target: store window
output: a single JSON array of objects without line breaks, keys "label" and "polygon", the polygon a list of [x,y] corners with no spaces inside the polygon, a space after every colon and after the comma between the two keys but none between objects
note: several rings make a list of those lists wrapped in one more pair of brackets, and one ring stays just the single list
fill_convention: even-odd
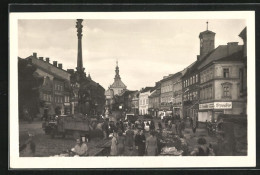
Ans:
[{"label": "store window", "polygon": [[223,68],[223,77],[225,78],[229,78],[229,68]]}]

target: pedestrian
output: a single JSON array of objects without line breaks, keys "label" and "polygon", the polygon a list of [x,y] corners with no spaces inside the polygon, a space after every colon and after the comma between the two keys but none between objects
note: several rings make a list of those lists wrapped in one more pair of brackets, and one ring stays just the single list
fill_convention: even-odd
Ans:
[{"label": "pedestrian", "polygon": [[161,132],[162,130],[162,125],[160,121],[158,124],[159,131]]},{"label": "pedestrian", "polygon": [[145,154],[145,149],[146,139],[144,134],[144,130],[140,129],[139,128],[138,132],[135,137],[135,144],[136,148],[138,151],[138,156],[144,156]]},{"label": "pedestrian", "polygon": [[124,125],[121,119],[120,119],[119,123],[120,129],[123,134],[124,131]]},{"label": "pedestrian", "polygon": [[146,150],[147,156],[156,156],[158,152],[157,139],[155,135],[155,131],[151,131],[150,134],[150,135],[146,140]]},{"label": "pedestrian", "polygon": [[155,125],[153,120],[151,120],[150,129],[152,131],[156,130],[155,129]]},{"label": "pedestrian", "polygon": [[180,137],[184,134],[182,134],[183,126],[180,120],[178,120],[176,124],[177,133]]},{"label": "pedestrian", "polygon": [[107,139],[109,135],[109,132],[108,123],[106,119],[103,123],[102,128],[104,138],[102,139]]},{"label": "pedestrian", "polygon": [[168,121],[168,126],[170,127],[172,123],[171,119],[169,120]]},{"label": "pedestrian", "polygon": [[190,126],[192,129],[193,125],[193,120],[190,116]]},{"label": "pedestrian", "polygon": [[87,156],[88,154],[88,147],[86,141],[86,137],[82,137],[81,140],[82,142],[80,146],[80,152],[79,156]]},{"label": "pedestrian", "polygon": [[77,138],[76,140],[76,144],[72,150],[73,150],[73,151],[76,155],[80,155],[81,153],[81,142],[80,138]]},{"label": "pedestrian", "polygon": [[34,157],[36,150],[36,145],[33,140],[33,136],[35,136],[31,133],[28,133],[29,138],[27,139],[25,143],[20,146],[19,149],[20,157]]},{"label": "pedestrian", "polygon": [[199,138],[197,142],[199,145],[198,147],[193,150],[190,154],[192,155],[190,156],[213,156],[215,155],[213,151],[207,144],[207,142],[205,138]]},{"label": "pedestrian", "polygon": [[122,133],[122,131],[119,131],[118,134],[118,140],[117,138],[118,144],[118,154],[119,156],[123,156],[124,151],[125,147],[125,138]]},{"label": "pedestrian", "polygon": [[126,131],[126,144],[129,148],[129,150],[132,150],[133,149],[134,137],[134,132],[131,128],[130,125]]},{"label": "pedestrian", "polygon": [[173,135],[175,135],[179,132],[177,132],[177,127],[175,123],[172,123],[171,126],[172,127],[168,129],[171,129]]},{"label": "pedestrian", "polygon": [[143,120],[141,123],[141,127],[143,131],[145,128],[145,124]]},{"label": "pedestrian", "polygon": [[165,128],[168,128],[168,121],[165,117],[164,124],[165,122]]},{"label": "pedestrian", "polygon": [[118,154],[118,141],[117,134],[114,130],[113,135],[111,142],[111,146],[110,155],[113,156],[117,156]]}]

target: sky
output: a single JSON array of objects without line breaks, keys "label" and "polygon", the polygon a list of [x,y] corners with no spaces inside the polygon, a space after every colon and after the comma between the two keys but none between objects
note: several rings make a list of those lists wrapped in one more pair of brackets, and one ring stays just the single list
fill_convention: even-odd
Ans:
[{"label": "sky", "polygon": [[[160,80],[165,76],[178,72],[182,70],[194,62],[199,54],[199,33],[206,30],[206,20],[170,19],[107,19],[83,19],[83,26],[82,50],[83,54],[83,65],[87,74],[90,73],[92,79],[100,84],[106,89],[114,82],[116,61],[118,60],[120,75],[122,80],[129,90],[139,90],[143,87],[150,86],[154,86],[156,82]],[[50,62],[55,61],[63,64],[63,69],[75,69],[77,65],[77,37],[76,20],[66,19],[40,19],[34,20],[28,19],[18,20],[18,57],[25,58],[36,52],[39,57],[50,57]],[[238,42],[241,46],[243,42],[239,35],[246,25],[246,21],[237,19],[228,20],[226,19],[217,20],[210,19],[208,29],[216,33],[215,40],[215,48],[219,45],[225,45],[229,42]]]}]

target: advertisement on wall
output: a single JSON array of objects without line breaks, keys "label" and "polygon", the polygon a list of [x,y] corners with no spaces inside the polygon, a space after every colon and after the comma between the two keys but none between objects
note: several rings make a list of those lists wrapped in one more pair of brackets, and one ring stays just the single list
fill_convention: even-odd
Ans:
[{"label": "advertisement on wall", "polygon": [[199,104],[199,108],[200,110],[207,109],[232,109],[232,102],[212,102],[214,103],[209,103]]}]

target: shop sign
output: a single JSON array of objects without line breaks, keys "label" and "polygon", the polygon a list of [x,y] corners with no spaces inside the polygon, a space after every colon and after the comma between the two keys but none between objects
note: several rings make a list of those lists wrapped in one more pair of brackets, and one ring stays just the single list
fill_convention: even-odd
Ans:
[{"label": "shop sign", "polygon": [[232,109],[232,102],[213,102],[215,103],[211,103],[199,104],[199,108],[200,110],[207,109]]},{"label": "shop sign", "polygon": [[63,104],[66,106],[70,106],[70,103],[66,102]]},{"label": "shop sign", "polygon": [[199,104],[199,109],[213,109],[214,107],[214,103],[207,103],[203,104]]},{"label": "shop sign", "polygon": [[232,109],[232,102],[214,102],[214,109]]}]

